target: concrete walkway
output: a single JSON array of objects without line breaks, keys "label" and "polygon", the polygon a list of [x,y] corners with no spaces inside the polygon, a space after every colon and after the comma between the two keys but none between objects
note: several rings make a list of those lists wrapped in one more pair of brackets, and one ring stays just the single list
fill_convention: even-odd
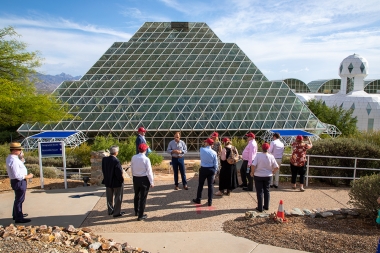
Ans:
[{"label": "concrete walkway", "polygon": [[[244,253],[273,252],[300,252],[300,251],[259,244],[244,238],[236,237],[222,231],[222,224],[226,220],[244,216],[245,211],[252,210],[256,205],[256,197],[255,192],[245,192],[240,189],[235,190],[230,197],[214,198],[212,209],[192,204],[190,200],[195,197],[197,182],[196,178],[189,181],[189,190],[174,191],[172,181],[157,181],[157,186],[149,192],[146,211],[148,218],[145,222],[137,222],[136,217],[132,214],[133,200],[133,192],[131,183],[126,182],[122,209],[126,211],[127,215],[116,219],[107,215],[105,205],[105,187],[82,187],[63,190],[28,190],[23,208],[32,220],[31,225],[52,225],[65,226],[72,225],[76,227],[85,226],[91,228],[95,234],[101,234],[106,238],[111,238],[121,243],[126,242],[130,245],[140,247],[153,253],[176,252],[240,252]],[[284,201],[286,210],[295,207],[312,209],[317,208],[325,208],[329,209],[347,207],[348,195],[348,189],[336,188],[316,188],[310,187],[304,192],[295,191],[284,185],[277,189],[271,191],[271,199],[270,212],[276,211],[280,199]],[[14,192],[1,192],[0,225],[7,226],[12,223],[11,214],[14,197]],[[207,193],[207,187],[205,187],[203,194],[204,198]]]}]

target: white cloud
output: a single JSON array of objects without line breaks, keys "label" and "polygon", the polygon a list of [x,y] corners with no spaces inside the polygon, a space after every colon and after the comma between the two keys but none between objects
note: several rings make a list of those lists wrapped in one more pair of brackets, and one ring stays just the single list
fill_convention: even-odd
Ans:
[{"label": "white cloud", "polygon": [[10,25],[14,27],[17,33],[21,35],[19,40],[27,43],[29,51],[39,51],[44,59],[43,64],[38,70],[47,74],[57,74],[64,72],[73,75],[84,75],[87,71],[115,41],[129,41],[131,34],[108,28],[103,28],[89,24],[79,24],[69,20],[61,18],[52,18],[45,15],[45,20],[38,15],[34,15],[33,18],[26,18],[14,16],[0,17],[0,26],[4,27]]},{"label": "white cloud", "polygon": [[236,43],[270,80],[292,77],[308,82],[315,79],[336,78],[338,65],[346,57],[354,53],[360,54],[368,60],[371,67],[368,78],[380,78],[380,39],[380,6],[377,0],[358,1],[350,0],[307,0],[303,1],[287,0],[223,0],[201,1],[157,0],[153,8],[147,8],[147,4],[139,1],[129,1],[127,5],[119,6],[118,11],[123,17],[123,28],[130,32],[119,31],[110,26],[79,22],[74,19],[63,18],[36,13],[27,16],[0,16],[0,26],[13,25],[22,36],[21,40],[27,42],[33,50],[40,50],[46,59],[43,69],[50,74],[65,72],[75,75],[83,75],[109,47],[114,41],[127,41],[145,21],[168,21],[177,20],[206,22],[222,41]]},{"label": "white cloud", "polygon": [[186,15],[193,18],[202,14],[211,12],[220,9],[219,5],[224,4],[220,1],[216,1],[218,2],[212,1],[207,2],[201,1],[194,1],[196,0],[189,1],[167,0],[158,0],[161,2],[165,4],[166,6]]},{"label": "white cloud", "polygon": [[8,16],[0,18],[0,25],[2,26],[11,25],[16,27],[37,27],[43,29],[49,29],[72,30],[78,32],[85,32],[94,34],[98,34],[111,35],[123,38],[130,38],[131,35],[127,33],[118,31],[108,28],[104,28],[98,27],[94,25],[88,24],[79,24],[66,19],[60,18],[52,18],[46,15],[44,18],[37,16],[31,18],[27,18],[15,16]]}]

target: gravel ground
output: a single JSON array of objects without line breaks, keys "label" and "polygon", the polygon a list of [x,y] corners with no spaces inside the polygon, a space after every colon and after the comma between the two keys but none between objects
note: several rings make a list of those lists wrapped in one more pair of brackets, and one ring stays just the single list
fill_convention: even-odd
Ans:
[{"label": "gravel ground", "polygon": [[0,252],[13,253],[66,253],[70,253],[77,252],[77,250],[72,247],[65,246],[54,244],[49,245],[45,243],[37,241],[25,241],[24,239],[20,238],[14,238],[16,239],[8,240],[1,240],[0,243]]},{"label": "gravel ground", "polygon": [[[289,223],[278,224],[269,219],[259,218],[248,220],[244,219],[244,212],[254,209],[257,205],[255,192],[247,192],[237,189],[229,196],[214,198],[213,207],[207,207],[205,199],[201,200],[203,205],[194,205],[190,200],[195,197],[199,178],[189,178],[189,191],[181,190],[177,191],[173,189],[172,175],[156,177],[155,187],[149,191],[146,210],[148,217],[147,222],[137,222],[133,210],[133,190],[131,182],[127,182],[125,186],[122,208],[128,214],[119,218],[113,218],[107,215],[105,193],[100,199],[81,226],[82,227],[89,227],[98,233],[107,232],[135,232],[139,233],[202,231],[224,231],[240,237],[246,238],[258,243],[312,252],[375,252],[380,234],[380,230],[375,225],[375,221],[367,221],[360,218],[353,219],[317,218],[311,218],[289,217]],[[300,208],[324,208],[328,209],[341,208],[350,208],[347,205],[348,197],[346,188],[316,187],[311,186],[303,193],[291,189],[285,182],[280,188],[271,190],[271,199],[270,212],[277,211],[279,200],[283,200],[285,204],[285,209]],[[76,252],[63,249],[56,251],[50,251],[46,246],[31,242],[17,242],[25,248],[35,245],[42,251],[23,251],[18,249],[13,252]],[[45,181],[45,186],[50,185],[51,189],[63,187],[62,179],[49,182]],[[6,182],[0,181],[0,191],[10,190]],[[29,187],[39,187],[39,180],[34,180],[36,185],[29,184]],[[1,243],[13,245],[14,241],[0,241],[0,249]],[[84,183],[75,181],[72,188]],[[202,193],[204,198],[207,194],[207,186]],[[214,192],[219,188],[215,184]],[[138,246],[144,248],[144,244]]]},{"label": "gravel ground", "polygon": [[376,250],[380,234],[380,229],[376,226],[374,221],[360,218],[343,219],[327,218],[288,217],[288,222],[279,224],[268,218],[256,218],[248,220],[242,217],[236,219],[227,221],[223,225],[223,230],[236,236],[243,237],[258,243],[299,250],[318,253],[362,253],[376,252]]},{"label": "gravel ground", "polygon": [[[44,188],[45,190],[56,189],[64,189],[64,180],[60,179],[44,178]],[[0,179],[0,193],[6,191],[12,191],[9,178],[4,178]],[[34,178],[30,181],[32,182],[28,181],[27,188],[30,189],[41,189],[40,179],[38,178]],[[69,179],[68,178],[67,183],[68,188],[75,188],[79,186],[83,186],[83,181],[77,180],[73,180]]]}]

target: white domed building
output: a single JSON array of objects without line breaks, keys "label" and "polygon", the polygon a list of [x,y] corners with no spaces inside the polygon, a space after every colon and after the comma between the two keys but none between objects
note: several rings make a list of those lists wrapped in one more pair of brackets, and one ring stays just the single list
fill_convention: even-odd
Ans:
[{"label": "white domed building", "polygon": [[350,109],[354,110],[353,115],[358,118],[357,126],[359,130],[369,131],[376,130],[380,130],[380,94],[370,94],[364,91],[365,83],[364,78],[369,74],[369,64],[365,58],[357,54],[353,54],[344,59],[339,66],[339,74],[341,78],[340,83],[340,88],[336,90],[335,94],[309,93],[303,94],[299,93],[296,95],[304,100],[312,99],[323,100],[327,106],[331,107],[336,105],[341,107],[346,110]]}]

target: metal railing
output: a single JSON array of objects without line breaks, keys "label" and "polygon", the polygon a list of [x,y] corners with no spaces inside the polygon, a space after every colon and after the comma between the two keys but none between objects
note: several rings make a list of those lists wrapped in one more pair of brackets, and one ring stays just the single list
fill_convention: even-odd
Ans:
[{"label": "metal railing", "polygon": [[[308,186],[309,178],[313,178],[336,179],[342,179],[355,180],[361,178],[357,176],[357,170],[370,171],[375,171],[380,172],[380,168],[362,168],[357,166],[359,160],[380,161],[380,159],[372,158],[347,157],[335,156],[308,155],[307,155],[306,154],[307,160],[305,178],[306,182],[305,185]],[[347,159],[354,160],[354,167],[325,166],[315,165],[310,164],[310,157],[314,158],[318,158],[341,159]],[[328,176],[322,176],[310,175],[310,168],[323,169],[344,169],[353,170],[353,177]],[[79,179],[84,176],[91,176],[91,172],[81,172],[81,170],[89,170],[89,167],[85,168],[66,168],[67,172],[67,176],[78,174]],[[280,174],[279,177],[291,177],[291,174]],[[281,167],[290,167],[290,164],[281,164]],[[58,167],[56,168],[63,171],[63,167]],[[0,175],[0,177],[9,177],[6,175]],[[289,156],[292,154],[284,154],[284,156]],[[169,165],[169,172],[170,174],[171,165]],[[78,171],[70,172],[74,170]],[[237,167],[240,169],[240,166]]]},{"label": "metal railing", "polygon": [[[306,186],[308,186],[309,177],[310,178],[314,178],[341,179],[356,180],[361,178],[357,176],[357,172],[358,170],[369,171],[375,171],[380,172],[380,168],[362,168],[357,166],[359,160],[380,161],[380,159],[372,158],[347,157],[337,156],[331,156],[311,155],[306,155],[307,159],[305,178],[306,182]],[[326,166],[314,165],[310,164],[310,160],[311,156],[313,158],[318,158],[341,159],[345,159],[354,160],[354,167],[350,167],[330,166]],[[352,177],[330,176],[322,176],[310,175],[310,168],[323,169],[344,169],[353,170],[353,175]],[[280,174],[280,177],[291,177],[291,175],[287,174]],[[290,164],[281,164],[281,167],[286,166],[290,167]],[[290,156],[290,154],[284,154],[284,156]]]},{"label": "metal railing", "polygon": [[[81,170],[87,170],[91,169],[90,167],[87,167],[83,168],[66,168],[66,175],[69,176],[74,175],[78,175],[79,178],[82,178],[84,176],[91,176],[91,172],[81,172]],[[56,168],[62,171],[64,170],[63,167],[58,167]]]},{"label": "metal railing", "polygon": [[[83,168],[66,168],[67,177],[68,176],[77,174],[78,176],[78,178],[82,178],[84,176],[91,176],[91,172],[82,172],[82,170],[89,170],[90,168],[91,167],[87,167]],[[0,175],[0,178],[6,178],[9,176],[7,175]],[[58,169],[62,171],[63,171],[63,167],[55,167]]]}]

